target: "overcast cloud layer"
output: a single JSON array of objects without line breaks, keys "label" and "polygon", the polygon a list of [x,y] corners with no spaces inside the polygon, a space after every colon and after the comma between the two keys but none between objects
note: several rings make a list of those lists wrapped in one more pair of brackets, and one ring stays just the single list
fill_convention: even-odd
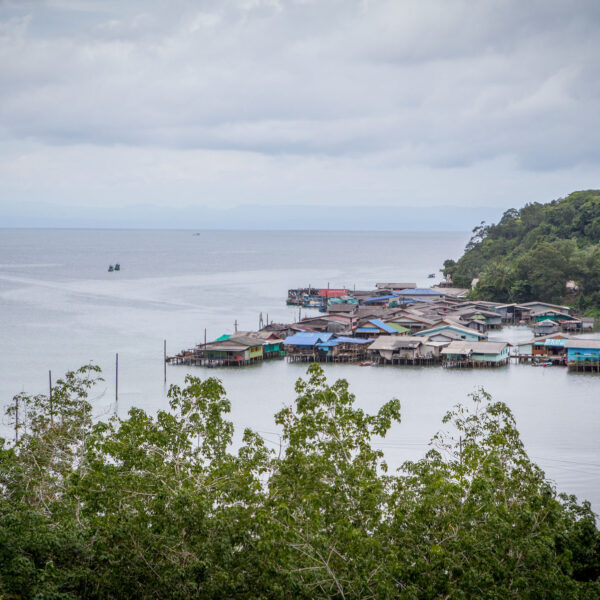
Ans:
[{"label": "overcast cloud layer", "polygon": [[530,201],[547,201],[578,189],[600,187],[600,1],[498,0],[362,0],[264,0],[172,1],[0,0],[0,216],[34,203],[83,206],[118,206],[133,212],[138,205],[224,207],[242,205],[420,206],[453,205],[509,208]]}]

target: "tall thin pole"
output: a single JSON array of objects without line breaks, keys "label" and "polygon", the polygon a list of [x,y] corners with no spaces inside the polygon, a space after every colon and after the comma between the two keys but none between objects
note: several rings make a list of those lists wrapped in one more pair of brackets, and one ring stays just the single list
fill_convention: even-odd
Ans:
[{"label": "tall thin pole", "polygon": [[19,419],[19,397],[15,395],[15,445],[18,441],[18,437]]},{"label": "tall thin pole", "polygon": [[167,379],[167,343],[165,338],[163,346],[164,370],[164,382],[166,385]]},{"label": "tall thin pole", "polygon": [[54,423],[53,420],[53,406],[52,385],[52,379],[51,370],[49,370],[49,401],[50,417],[51,425],[52,427]]},{"label": "tall thin pole", "polygon": [[116,353],[115,370],[115,399],[117,403],[118,401],[118,368],[119,370],[118,363],[118,353]]}]

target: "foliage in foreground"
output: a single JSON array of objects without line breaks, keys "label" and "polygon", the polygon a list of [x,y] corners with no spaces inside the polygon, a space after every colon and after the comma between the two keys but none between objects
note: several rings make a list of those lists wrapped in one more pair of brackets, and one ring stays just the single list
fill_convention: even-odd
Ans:
[{"label": "foliage in foreground", "polygon": [[[600,190],[589,190],[571,193],[568,197],[545,204],[531,203],[518,210],[508,209],[497,224],[487,226],[483,223],[475,229],[462,257],[458,261],[448,260],[444,262],[444,274],[451,275],[456,286],[470,288],[473,278],[480,279],[472,295],[478,299],[502,302],[524,302],[536,300],[558,303],[566,302],[594,316],[600,315]],[[574,281],[578,289],[569,296],[565,287],[568,281]]]},{"label": "foliage in foreground", "polygon": [[298,380],[296,405],[282,410],[274,417],[282,432],[280,449],[269,450],[259,435],[247,429],[238,453],[231,452],[233,426],[225,417],[231,407],[219,380],[188,377],[185,388],[170,387],[170,409],[152,416],[133,408],[127,418],[93,424],[87,396],[98,374],[96,367],[86,366],[55,384],[52,397],[19,395],[20,415],[17,444],[2,442],[0,450],[0,598],[406,598],[600,598],[600,535],[590,506],[571,497],[559,497],[540,469],[528,459],[509,408],[480,389],[466,406],[458,406],[443,419],[450,432],[434,436],[431,450],[418,462],[406,463],[399,474],[389,474],[377,443],[401,417],[399,400],[391,400],[372,415],[358,409],[344,379],[328,385],[321,367],[312,364],[306,380]]}]

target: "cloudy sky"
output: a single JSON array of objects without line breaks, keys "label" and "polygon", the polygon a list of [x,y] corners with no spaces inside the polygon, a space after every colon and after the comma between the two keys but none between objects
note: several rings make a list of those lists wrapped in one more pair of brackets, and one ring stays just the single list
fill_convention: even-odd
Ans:
[{"label": "cloudy sky", "polygon": [[166,219],[178,211],[261,205],[278,208],[325,205],[335,207],[378,206],[409,207],[452,206],[503,209],[533,201],[549,201],[577,189],[600,188],[600,3],[596,0],[142,0],[0,0],[0,217],[9,218],[35,211],[115,207],[132,214],[142,205],[153,205]]}]

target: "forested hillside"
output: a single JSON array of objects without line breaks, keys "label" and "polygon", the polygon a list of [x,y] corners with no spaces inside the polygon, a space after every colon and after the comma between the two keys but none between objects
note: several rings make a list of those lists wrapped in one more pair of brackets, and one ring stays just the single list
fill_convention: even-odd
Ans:
[{"label": "forested hillside", "polygon": [[233,425],[225,418],[230,405],[219,379],[188,378],[186,387],[171,386],[170,407],[154,416],[134,408],[126,418],[93,424],[88,396],[99,370],[89,365],[55,383],[51,396],[18,394],[5,422],[13,427],[17,443],[0,440],[0,598],[107,599],[356,599],[363,598],[421,600],[452,598],[592,599],[600,597],[600,535],[590,505],[558,495],[542,471],[528,458],[507,405],[493,401],[482,389],[446,416],[444,428],[420,461],[406,463],[400,473],[387,472],[380,446],[391,426],[400,420],[400,402],[393,398],[372,415],[356,407],[346,380],[328,384],[319,365],[310,366],[307,378],[296,383],[297,401],[274,416],[281,435],[271,434],[271,446],[257,433],[247,430],[238,453],[231,452]]},{"label": "forested hillside", "polygon": [[[473,230],[473,236],[467,246],[464,254],[458,261],[448,260],[444,262],[444,274],[451,276],[455,286],[470,288],[473,279],[478,278],[479,282],[471,294],[478,299],[506,302],[522,302],[534,300],[571,304],[583,311],[596,311],[600,309],[600,190],[589,190],[571,193],[568,197],[545,204],[529,203],[519,210],[511,209],[505,212],[499,223],[492,225],[481,224]],[[568,289],[566,284],[571,281],[575,282],[576,289]]]}]

